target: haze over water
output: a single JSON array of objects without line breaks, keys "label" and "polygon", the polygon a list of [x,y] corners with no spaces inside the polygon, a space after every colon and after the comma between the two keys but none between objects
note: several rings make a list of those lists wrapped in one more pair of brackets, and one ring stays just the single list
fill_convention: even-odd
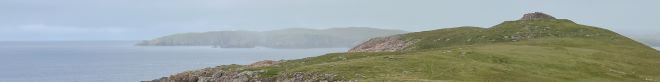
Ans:
[{"label": "haze over water", "polygon": [[67,42],[0,42],[0,66],[0,82],[132,82],[144,80],[150,80],[180,72],[225,64],[247,64],[262,60],[267,60],[296,59],[321,55],[332,52],[342,52],[348,50],[344,48],[303,49],[281,49],[259,48],[244,48],[228,49],[205,47],[147,47],[133,46],[133,42],[95,41],[91,42],[87,41]]}]

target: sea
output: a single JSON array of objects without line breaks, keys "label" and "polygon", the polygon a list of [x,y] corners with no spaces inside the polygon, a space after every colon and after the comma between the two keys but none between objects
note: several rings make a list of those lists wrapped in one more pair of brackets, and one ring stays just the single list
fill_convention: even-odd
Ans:
[{"label": "sea", "polygon": [[655,48],[656,50],[660,50],[660,47],[652,47]]},{"label": "sea", "polygon": [[134,82],[151,80],[181,72],[215,66],[229,64],[248,64],[263,60],[279,60],[296,59],[323,55],[327,53],[344,52],[349,48],[324,48],[302,49],[285,49],[259,48],[214,48],[207,46],[166,47],[142,46],[133,46],[138,41],[26,41],[19,42],[0,42],[0,82]]}]

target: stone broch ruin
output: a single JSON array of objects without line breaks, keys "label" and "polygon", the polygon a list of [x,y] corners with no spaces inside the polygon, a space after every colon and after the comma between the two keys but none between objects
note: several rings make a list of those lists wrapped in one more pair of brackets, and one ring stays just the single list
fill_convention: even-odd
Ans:
[{"label": "stone broch ruin", "polygon": [[524,14],[522,18],[519,20],[530,20],[545,19],[557,19],[547,14],[540,12],[535,12],[533,13]]}]

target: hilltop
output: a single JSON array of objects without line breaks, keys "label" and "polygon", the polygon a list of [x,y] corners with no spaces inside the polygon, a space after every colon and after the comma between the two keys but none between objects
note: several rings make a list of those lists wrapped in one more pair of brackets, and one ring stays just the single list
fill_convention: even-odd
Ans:
[{"label": "hilltop", "polygon": [[362,27],[348,27],[344,28],[315,29],[299,28],[291,28],[259,32],[253,31],[216,31],[197,33],[184,33],[169,35],[136,44],[142,46],[210,46],[226,48],[250,48],[260,46],[260,47],[279,48],[346,48],[354,46],[369,39],[369,38],[386,36],[391,35],[405,33],[405,31],[397,30],[382,29]]},{"label": "hilltop", "polygon": [[567,19],[557,19],[546,14],[548,16],[524,16],[521,20],[507,21],[489,28],[473,27],[459,27],[417,32],[370,39],[345,53],[332,53],[320,56],[293,60],[284,60],[273,63],[256,63],[257,65],[227,65],[186,72],[158,79],[152,81],[202,82],[213,81],[260,81],[271,82],[275,81],[288,82],[313,81],[343,81],[376,82],[391,81],[398,82],[402,81],[419,82],[431,81],[436,82],[541,82],[660,82],[660,52],[645,45],[606,29],[579,24]]}]

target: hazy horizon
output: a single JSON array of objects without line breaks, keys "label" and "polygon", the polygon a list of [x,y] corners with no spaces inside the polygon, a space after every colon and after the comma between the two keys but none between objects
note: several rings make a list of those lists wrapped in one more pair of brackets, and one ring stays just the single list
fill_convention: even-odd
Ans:
[{"label": "hazy horizon", "polygon": [[174,33],[231,30],[242,30],[259,31],[288,28],[312,28],[319,29],[337,27],[367,27],[389,29],[397,29],[409,31],[419,31],[462,26],[470,26],[489,27],[505,21],[519,19],[523,13],[538,12],[544,12],[561,19],[570,19],[581,24],[605,28],[629,36],[649,36],[660,35],[660,28],[656,28],[660,23],[660,10],[654,9],[660,7],[660,1],[654,0],[620,1],[584,1],[562,0],[508,0],[488,1],[470,0],[450,1],[428,0],[410,0],[404,1],[384,0],[326,0],[322,1],[290,0],[267,1],[263,0],[188,0],[184,1],[176,0],[96,0],[92,1],[86,0],[2,0],[0,4],[0,25],[0,41],[65,41],[88,40],[146,40]]}]

